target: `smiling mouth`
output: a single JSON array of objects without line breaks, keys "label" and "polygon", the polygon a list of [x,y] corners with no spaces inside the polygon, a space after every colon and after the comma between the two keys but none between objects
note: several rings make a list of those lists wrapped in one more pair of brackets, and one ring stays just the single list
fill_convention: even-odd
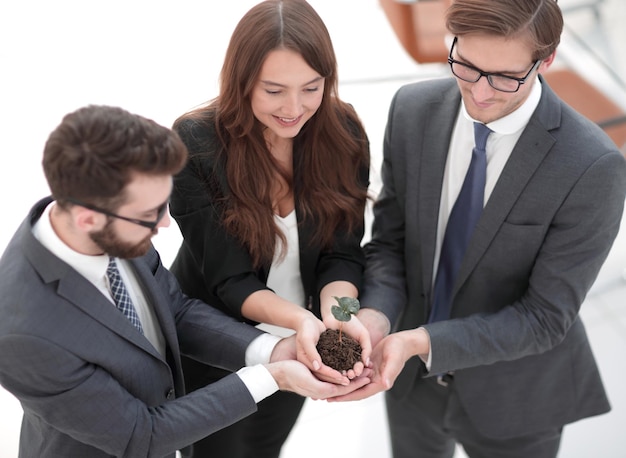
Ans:
[{"label": "smiling mouth", "polygon": [[303,116],[299,116],[294,118],[288,118],[275,116],[275,118],[279,123],[283,125],[290,126],[294,125],[298,123],[302,117]]}]

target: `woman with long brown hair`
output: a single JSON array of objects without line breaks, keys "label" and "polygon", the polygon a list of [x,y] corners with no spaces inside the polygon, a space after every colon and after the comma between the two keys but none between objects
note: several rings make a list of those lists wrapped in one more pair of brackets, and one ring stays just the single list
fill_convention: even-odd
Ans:
[{"label": "woman with long brown hair", "polygon": [[[172,267],[184,291],[230,314],[278,334],[296,333],[299,359],[323,379],[344,383],[364,370],[371,348],[368,332],[356,317],[344,325],[342,330],[358,340],[363,348],[362,361],[344,375],[324,365],[315,347],[322,330],[340,327],[330,311],[336,297],[358,297],[365,260],[360,245],[364,230],[364,212],[369,181],[369,144],[363,127],[353,108],[338,98],[337,64],[329,33],[316,11],[304,0],[267,0],[253,7],[239,22],[231,38],[222,69],[219,96],[204,106],[180,117],[173,126],[190,150],[189,163],[175,179],[170,211],[180,226],[184,240]],[[191,457],[277,457],[303,405],[305,399],[292,393],[279,392],[259,403],[258,413],[195,444]],[[202,366],[190,359],[183,362],[189,392],[226,375],[224,371]]]}]

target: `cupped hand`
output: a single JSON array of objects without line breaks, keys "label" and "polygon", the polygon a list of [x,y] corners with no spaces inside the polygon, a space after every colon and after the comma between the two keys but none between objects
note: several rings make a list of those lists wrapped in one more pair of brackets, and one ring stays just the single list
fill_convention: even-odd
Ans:
[{"label": "cupped hand", "polygon": [[323,363],[316,347],[321,333],[326,329],[322,322],[311,314],[310,318],[305,319],[300,322],[300,326],[296,330],[296,354],[297,360],[304,364],[311,371],[315,373],[316,377],[323,381],[345,385],[349,384],[349,379],[347,375],[342,374],[338,371],[324,364]]},{"label": "cupped hand", "polygon": [[360,400],[371,396],[379,392],[388,390],[392,387],[397,377],[403,369],[405,363],[413,355],[406,351],[410,346],[406,340],[411,337],[406,332],[402,332],[388,335],[373,349],[371,357],[371,366],[365,370],[364,375],[370,379],[370,383],[357,390],[355,390],[347,394],[334,397],[328,401],[349,401]]},{"label": "cupped hand", "polygon": [[342,329],[342,332],[356,340],[361,345],[361,361],[357,362],[352,369],[346,372],[346,375],[351,379],[360,376],[362,373],[364,368],[370,366],[370,356],[372,351],[372,347],[369,333],[367,329],[356,316],[352,316],[349,322],[341,322],[332,317],[325,317],[324,322],[329,329]]},{"label": "cupped hand", "polygon": [[340,399],[361,388],[367,385],[371,380],[367,377],[358,377],[344,385],[323,381],[312,374],[308,367],[298,361],[290,360],[267,364],[266,366],[276,381],[281,391],[290,391],[316,400],[332,398]]}]

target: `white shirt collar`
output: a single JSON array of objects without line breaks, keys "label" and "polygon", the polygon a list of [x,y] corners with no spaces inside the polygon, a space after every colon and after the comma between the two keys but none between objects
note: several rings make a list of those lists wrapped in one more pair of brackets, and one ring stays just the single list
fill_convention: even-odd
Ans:
[{"label": "white shirt collar", "polygon": [[93,284],[100,284],[104,282],[105,275],[109,260],[108,255],[88,255],[82,254],[68,247],[58,236],[51,225],[50,218],[50,212],[52,208],[57,203],[51,202],[44,210],[41,216],[33,227],[33,234],[42,244],[56,256],[68,264]]},{"label": "white shirt collar", "polygon": [[[528,97],[521,106],[511,113],[501,118],[487,124],[490,129],[495,132],[502,135],[507,135],[515,133],[524,128],[527,124],[539,103],[542,92],[542,85],[538,77],[537,78]],[[480,122],[475,120],[468,114],[463,101],[461,102],[461,110],[465,118],[473,122]]]}]

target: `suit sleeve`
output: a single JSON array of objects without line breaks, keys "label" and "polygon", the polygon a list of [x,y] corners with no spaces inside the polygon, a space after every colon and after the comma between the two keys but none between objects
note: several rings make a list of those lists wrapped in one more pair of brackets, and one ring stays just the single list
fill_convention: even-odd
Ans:
[{"label": "suit sleeve", "polygon": [[[159,319],[164,332],[170,332],[174,339],[179,345],[180,353],[204,363],[231,371],[237,370],[245,365],[246,350],[251,342],[264,332],[242,322],[199,300],[188,296],[183,293],[174,275],[163,266],[156,250],[152,249],[141,261],[134,264],[140,273],[146,265],[150,271],[141,276],[147,283],[147,289],[151,291],[160,290],[161,294],[153,294],[156,309],[163,310],[172,315],[174,319],[173,323],[166,318]],[[266,355],[269,362],[270,355]]]},{"label": "suit sleeve", "polygon": [[372,239],[365,246],[366,266],[364,278],[364,290],[361,298],[362,306],[378,309],[386,315],[393,327],[397,322],[407,302],[406,278],[404,257],[405,231],[404,197],[405,185],[403,158],[390,147],[390,140],[394,124],[393,120],[398,93],[391,102],[383,146],[383,160],[381,168],[382,189],[373,207],[374,220],[372,227]]},{"label": "suit sleeve", "polygon": [[[242,381],[234,374],[178,399],[150,406],[126,390],[111,373],[95,362],[86,361],[70,349],[62,347],[41,338],[22,334],[4,337],[0,340],[2,384],[19,399],[25,412],[37,417],[43,423],[78,441],[118,457],[160,457],[172,453],[197,440],[240,419],[256,410],[256,405]],[[131,369],[132,373],[144,373],[140,365]],[[166,393],[154,393],[155,398],[164,397]],[[150,385],[153,381],[147,378],[143,384]]]}]

